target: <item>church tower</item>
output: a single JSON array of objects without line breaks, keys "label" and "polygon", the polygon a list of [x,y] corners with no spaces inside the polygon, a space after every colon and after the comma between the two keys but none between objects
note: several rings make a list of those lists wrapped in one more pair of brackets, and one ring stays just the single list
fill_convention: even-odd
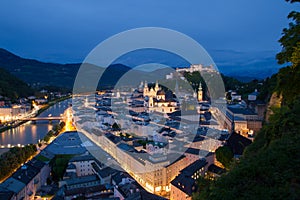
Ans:
[{"label": "church tower", "polygon": [[155,88],[154,87],[155,92],[158,92],[160,89],[158,83],[158,81],[156,81]]},{"label": "church tower", "polygon": [[144,84],[142,80],[139,86],[139,89],[142,90],[144,86]]},{"label": "church tower", "polygon": [[154,102],[153,97],[149,97],[149,107],[152,107],[150,108],[154,107]]},{"label": "church tower", "polygon": [[143,91],[143,95],[146,96],[148,95],[149,90],[148,85],[146,80],[145,82]]},{"label": "church tower", "polygon": [[203,100],[203,91],[201,82],[200,82],[198,90],[198,102],[202,102]]}]

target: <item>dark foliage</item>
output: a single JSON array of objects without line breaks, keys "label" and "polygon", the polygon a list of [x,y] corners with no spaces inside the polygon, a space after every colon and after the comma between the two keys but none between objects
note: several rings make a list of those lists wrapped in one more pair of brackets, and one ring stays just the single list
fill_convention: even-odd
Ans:
[{"label": "dark foliage", "polygon": [[[292,20],[288,28],[284,29],[282,38],[279,40],[282,46],[282,51],[277,56],[278,62],[282,64],[287,63],[291,65],[281,69],[276,76],[271,77],[268,81],[270,87],[263,89],[265,93],[270,93],[275,89],[278,95],[282,95],[281,107],[277,108],[273,108],[274,114],[270,117],[269,121],[258,134],[252,144],[246,148],[243,156],[240,161],[234,164],[228,174],[221,176],[217,181],[212,183],[208,186],[203,187],[203,190],[199,189],[198,194],[195,194],[195,199],[253,199],[263,199],[267,200],[280,199],[300,199],[300,101],[300,13],[294,11],[289,14],[288,18]],[[298,2],[300,1],[290,0],[288,2]]]},{"label": "dark foliage", "polygon": [[74,155],[56,155],[54,159],[51,161],[52,165],[52,177],[54,181],[58,181],[62,179],[63,176],[69,161],[73,156]]},{"label": "dark foliage", "polygon": [[223,147],[219,147],[216,151],[216,159],[220,162],[227,168],[229,168],[232,161],[233,157],[234,156],[232,151],[231,150],[228,146],[221,146]]},{"label": "dark foliage", "polygon": [[0,181],[9,175],[22,164],[30,158],[37,150],[36,145],[30,144],[32,145],[28,145],[22,148],[18,147],[15,147],[6,152],[0,156]]},{"label": "dark foliage", "polygon": [[12,75],[4,69],[0,68],[0,95],[6,97],[10,98],[11,100],[15,100],[20,97],[26,97],[33,94],[34,92],[27,84],[19,79]]},{"label": "dark foliage", "polygon": [[0,48],[0,66],[2,67],[17,77],[21,79],[27,83],[38,88],[41,86],[57,86],[61,87],[72,88],[77,72],[81,64],[66,64],[46,63],[35,60],[29,59],[25,59],[15,55],[5,50]]}]

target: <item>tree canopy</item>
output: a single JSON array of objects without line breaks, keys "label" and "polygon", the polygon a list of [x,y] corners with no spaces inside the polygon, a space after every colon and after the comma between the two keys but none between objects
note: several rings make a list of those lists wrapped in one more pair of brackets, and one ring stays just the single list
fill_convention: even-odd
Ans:
[{"label": "tree canopy", "polygon": [[[291,21],[288,28],[283,29],[283,35],[279,41],[282,47],[282,51],[276,55],[279,63],[289,65],[280,70],[277,75],[272,77],[272,80],[276,80],[276,88],[271,80],[272,87],[268,88],[271,93],[275,87],[275,92],[282,97],[281,107],[273,109],[274,114],[270,118],[269,122],[263,126],[262,130],[258,134],[252,144],[248,146],[239,162],[234,163],[229,172],[207,186],[203,186],[198,190],[198,194],[194,195],[195,199],[260,199],[300,199],[300,101],[300,68],[299,64],[300,56],[300,13],[293,10],[288,17]],[[300,2],[299,0],[288,0],[289,3]]]},{"label": "tree canopy", "polygon": [[229,168],[234,155],[233,154],[231,150],[228,146],[222,146],[217,149],[215,153],[216,153],[216,159],[220,162],[227,168]]},{"label": "tree canopy", "polygon": [[[282,64],[287,63],[289,66],[281,69],[278,74],[277,89],[276,87],[278,93],[282,94],[283,98],[283,104],[290,105],[294,100],[294,99],[299,97],[300,91],[300,12],[296,11],[292,11],[288,16],[291,21],[288,28],[283,28],[283,35],[279,41],[282,47],[282,51],[276,55],[278,63]],[[298,2],[300,1],[294,1],[288,2]]]}]

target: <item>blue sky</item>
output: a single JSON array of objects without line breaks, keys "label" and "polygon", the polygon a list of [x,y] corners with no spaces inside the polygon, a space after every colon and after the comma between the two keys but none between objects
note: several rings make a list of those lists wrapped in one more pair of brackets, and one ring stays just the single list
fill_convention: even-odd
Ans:
[{"label": "blue sky", "polygon": [[209,53],[218,50],[225,50],[247,52],[271,51],[278,52],[280,47],[277,41],[280,37],[281,31],[288,23],[286,17],[291,10],[299,9],[296,4],[290,4],[282,0],[201,0],[82,0],[9,0],[0,2],[0,46],[21,56],[29,58],[33,58],[44,61],[65,63],[82,61],[93,48],[102,41],[115,34],[129,29],[149,26],[170,28],[188,35],[198,41]]}]

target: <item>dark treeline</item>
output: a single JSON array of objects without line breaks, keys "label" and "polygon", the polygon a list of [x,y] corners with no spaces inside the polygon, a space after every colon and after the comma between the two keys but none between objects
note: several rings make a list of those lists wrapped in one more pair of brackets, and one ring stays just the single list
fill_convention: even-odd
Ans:
[{"label": "dark treeline", "polygon": [[[273,113],[256,137],[253,143],[246,149],[242,158],[238,161],[230,163],[229,172],[218,179],[212,182],[208,180],[199,180],[199,190],[194,194],[193,199],[208,199],[219,200],[246,199],[262,199],[266,200],[270,199],[300,199],[300,12],[292,11],[288,17],[291,21],[288,28],[284,28],[282,37],[279,41],[282,47],[282,51],[277,55],[277,59],[280,64],[287,64],[288,66],[281,69],[278,73],[268,80],[264,92],[277,96],[277,102],[270,102],[271,108]],[[292,0],[291,2],[299,2],[299,0]]]},{"label": "dark treeline", "polygon": [[16,100],[18,98],[23,97],[27,97],[34,94],[34,90],[29,87],[26,83],[12,75],[4,69],[0,68],[0,95],[4,97],[6,97],[12,100]]},{"label": "dark treeline", "polygon": [[60,122],[60,123],[55,125],[52,130],[49,131],[43,139],[46,143],[48,143],[51,137],[56,136],[61,132],[65,125],[65,122]]},{"label": "dark treeline", "polygon": [[6,177],[28,160],[32,155],[34,155],[37,150],[36,145],[31,144],[24,147],[15,147],[11,149],[7,152],[3,153],[0,157],[0,180],[1,180]]}]

